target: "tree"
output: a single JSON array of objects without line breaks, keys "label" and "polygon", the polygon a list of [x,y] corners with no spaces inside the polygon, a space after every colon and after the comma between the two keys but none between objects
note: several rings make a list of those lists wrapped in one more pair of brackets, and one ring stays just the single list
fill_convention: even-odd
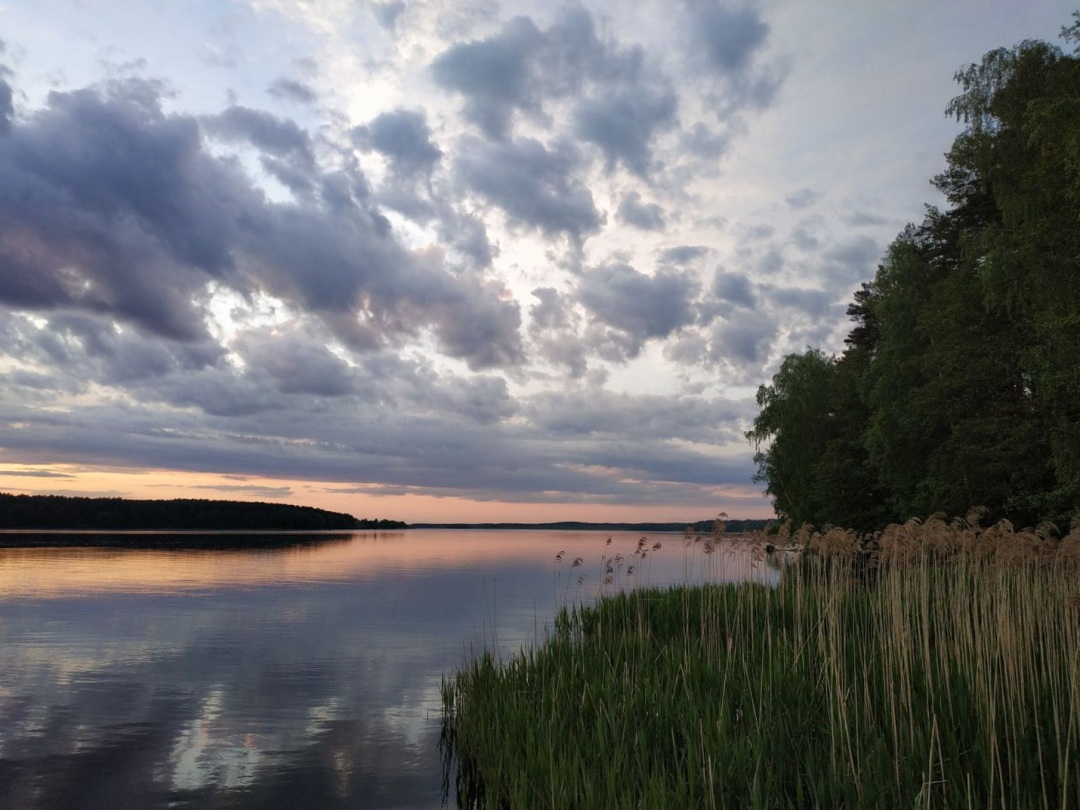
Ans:
[{"label": "tree", "polygon": [[[955,74],[963,91],[947,108],[967,125],[948,152],[948,168],[933,180],[949,202],[946,211],[929,208],[921,225],[909,225],[891,244],[874,279],[857,291],[847,314],[856,322],[838,359],[814,349],[785,358],[771,385],[758,389],[760,413],[747,437],[756,446],[757,480],[764,481],[780,515],[798,521],[842,523],[860,528],[939,511],[961,515],[974,505],[1023,524],[1080,514],[1080,59],[1044,42],[1025,41],[1011,49],[998,49]],[[1067,41],[1080,45],[1080,11],[1071,27],[1062,30]]]}]

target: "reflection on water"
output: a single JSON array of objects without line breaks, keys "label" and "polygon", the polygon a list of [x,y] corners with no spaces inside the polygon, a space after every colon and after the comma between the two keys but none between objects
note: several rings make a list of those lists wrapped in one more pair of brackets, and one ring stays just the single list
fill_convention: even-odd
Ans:
[{"label": "reflection on water", "polygon": [[[582,533],[419,531],[353,535],[346,541],[259,551],[138,550],[107,548],[0,549],[0,808],[216,807],[247,808],[438,808],[441,804],[441,765],[438,753],[440,679],[474,649],[497,642],[504,654],[541,639],[558,603],[593,598],[604,589],[601,557],[632,556],[638,537]],[[666,547],[636,561],[635,574],[627,576],[628,563],[617,566],[619,586],[669,583],[703,578],[776,580],[777,572],[734,547],[705,557],[676,536],[657,536]]]}]

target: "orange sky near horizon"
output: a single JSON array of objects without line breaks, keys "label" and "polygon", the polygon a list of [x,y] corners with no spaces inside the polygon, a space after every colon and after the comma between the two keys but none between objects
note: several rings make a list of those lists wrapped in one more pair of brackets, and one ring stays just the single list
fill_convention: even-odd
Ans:
[{"label": "orange sky near horizon", "polygon": [[757,487],[716,486],[716,503],[684,506],[601,503],[484,501],[424,494],[378,494],[378,486],[369,486],[366,493],[354,483],[296,480],[148,469],[92,468],[74,465],[26,465],[0,464],[0,492],[142,499],[204,498],[208,499],[277,502],[316,507],[349,514],[359,518],[401,520],[409,523],[544,522],[571,520],[593,522],[678,522],[706,519],[723,511],[733,518],[774,518],[772,507]]}]

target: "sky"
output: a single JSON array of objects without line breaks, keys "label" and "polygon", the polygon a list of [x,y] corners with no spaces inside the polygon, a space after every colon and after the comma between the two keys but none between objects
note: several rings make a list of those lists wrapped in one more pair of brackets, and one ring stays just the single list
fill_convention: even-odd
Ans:
[{"label": "sky", "polygon": [[526,0],[177,0],[0,0],[0,491],[150,498],[190,497],[277,501],[408,521],[685,520],[771,516],[744,434],[757,412],[755,393],[788,354],[813,346],[837,353],[849,328],[845,308],[900,230],[942,200],[930,183],[961,125],[943,112],[958,90],[952,74],[994,48],[1033,38],[1056,42],[1076,4],[1003,0],[908,2],[647,0],[552,3]]}]

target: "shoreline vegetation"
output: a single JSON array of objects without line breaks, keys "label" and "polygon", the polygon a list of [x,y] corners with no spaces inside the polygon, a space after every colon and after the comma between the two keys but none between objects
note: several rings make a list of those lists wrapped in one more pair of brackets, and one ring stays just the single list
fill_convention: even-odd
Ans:
[{"label": "shoreline vegetation", "polygon": [[626,587],[590,605],[563,605],[548,641],[507,659],[486,651],[443,680],[443,750],[447,789],[456,784],[459,808],[531,807],[1080,807],[1080,551],[1080,517],[1062,537],[1051,524],[1020,531],[1004,520],[984,529],[975,510],[965,519],[914,519],[871,535],[836,528],[730,538],[720,522],[714,535],[687,537],[684,553],[700,566],[740,545],[757,559],[765,559],[767,544],[799,547],[776,586],[752,583],[682,586],[665,589]]},{"label": "shoreline vegetation", "polygon": [[[636,532],[659,533],[682,533],[689,530],[694,533],[706,533],[712,530],[715,518],[688,523],[684,522],[598,522],[564,521],[537,523],[511,522],[491,523],[422,523],[408,524],[408,528],[415,529],[494,530],[510,531],[519,530],[560,531]],[[729,519],[724,521],[730,533],[749,532],[764,529],[776,520],[756,519]]]},{"label": "shoreline vegetation", "polygon": [[[660,532],[709,532],[713,519],[688,523],[666,522],[627,523],[566,521],[541,523],[508,522],[494,523],[407,523],[403,521],[382,519],[359,519],[350,515],[311,507],[272,503],[197,499],[149,500],[0,493],[0,546],[16,544],[16,533],[38,533],[44,538],[70,533],[65,545],[78,545],[80,536],[92,545],[91,537],[105,538],[114,533],[129,533],[164,538],[180,533],[224,533],[233,536],[263,532],[338,532],[358,530],[448,529],[459,530],[542,530]],[[769,521],[761,519],[727,521],[730,531],[750,531],[764,529]]]},{"label": "shoreline vegetation", "polygon": [[50,531],[133,532],[308,532],[399,529],[407,526],[402,521],[357,519],[351,515],[311,507],[271,503],[197,499],[147,500],[39,495],[19,495],[0,493],[0,530]]}]

